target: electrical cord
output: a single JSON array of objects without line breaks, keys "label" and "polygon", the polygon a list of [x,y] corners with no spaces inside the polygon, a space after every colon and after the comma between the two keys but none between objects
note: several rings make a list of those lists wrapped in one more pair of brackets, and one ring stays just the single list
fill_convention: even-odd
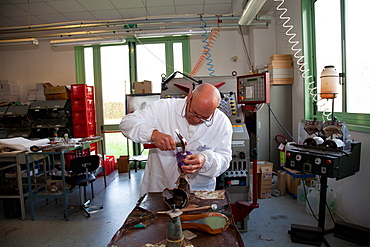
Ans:
[{"label": "electrical cord", "polygon": [[[307,187],[303,186],[305,198],[312,215],[315,219],[317,222],[318,220],[318,219],[315,214],[308,199],[308,191],[307,193],[306,188]],[[302,172],[300,173],[301,177],[301,179],[305,184],[305,178],[303,176],[304,173]]]},{"label": "electrical cord", "polygon": [[248,50],[248,49],[245,42],[244,35],[242,29],[242,28],[239,24],[239,29],[241,33],[243,43],[246,53],[246,55],[250,71],[253,71],[253,65],[252,65]]},{"label": "electrical cord", "polygon": [[267,105],[269,109],[269,110],[277,122],[280,126],[288,135],[291,139],[293,141],[296,143],[298,143],[294,138],[289,132],[281,123],[276,116],[272,110],[270,106],[270,103],[267,103]]},{"label": "electrical cord", "polygon": [[[307,187],[303,186],[305,198],[306,200],[306,202],[310,210],[312,215],[315,219],[317,222],[318,220],[318,219],[315,214],[312,208],[309,200],[308,199],[308,191],[307,193],[306,188]],[[327,205],[327,201],[325,201],[326,207],[330,215],[332,222],[335,223],[335,220],[328,204]],[[305,178],[303,176],[304,172],[302,172],[300,173],[301,177],[301,179],[305,184]]]},{"label": "electrical cord", "polygon": [[[304,56],[299,54],[303,49],[295,47],[299,45],[299,41],[293,39],[296,37],[296,33],[290,31],[295,27],[292,24],[288,24],[291,19],[290,17],[285,15],[287,13],[288,9],[282,6],[286,0],[275,0],[281,2],[275,9],[282,12],[279,17],[281,20],[285,20],[282,26],[288,30],[284,33],[291,38],[288,39],[288,43],[292,44],[291,49],[294,53],[293,57],[297,59],[296,62],[299,68],[301,75],[314,102],[320,107],[324,106],[326,104],[324,103],[320,105],[317,103],[322,100],[317,92],[317,86],[315,86],[315,80],[311,80],[314,78],[310,73],[310,70],[305,68],[307,64],[304,60]],[[325,120],[325,118],[331,121],[330,117],[332,114],[332,112],[328,112],[329,108],[325,108],[322,114],[322,119]]]}]

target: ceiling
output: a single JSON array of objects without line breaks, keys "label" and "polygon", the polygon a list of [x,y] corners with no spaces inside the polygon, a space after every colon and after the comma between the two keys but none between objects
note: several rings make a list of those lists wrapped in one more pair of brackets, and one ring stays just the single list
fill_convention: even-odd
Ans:
[{"label": "ceiling", "polygon": [[[163,32],[172,29],[188,30],[195,26],[199,27],[202,23],[201,17],[209,27],[216,26],[236,26],[243,9],[243,3],[247,0],[0,0],[0,38],[42,37],[83,35],[89,33],[101,34],[138,31]],[[267,13],[273,4],[274,0],[268,0],[262,10]]]}]

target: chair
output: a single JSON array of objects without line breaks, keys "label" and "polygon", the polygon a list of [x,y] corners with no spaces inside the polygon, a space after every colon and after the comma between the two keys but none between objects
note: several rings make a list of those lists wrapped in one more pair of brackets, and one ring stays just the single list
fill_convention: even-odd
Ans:
[{"label": "chair", "polygon": [[[71,208],[78,208],[86,213],[86,215],[89,219],[91,213],[93,213],[103,209],[103,205],[91,205],[90,200],[86,200],[86,188],[90,183],[91,189],[92,198],[94,198],[94,194],[93,183],[96,179],[94,172],[99,167],[100,159],[99,155],[92,155],[90,156],[80,157],[72,159],[70,163],[71,171],[74,176],[66,177],[66,182],[71,185],[79,186],[80,205],[76,206],[68,206]],[[81,186],[83,188],[84,192],[82,196]]]}]

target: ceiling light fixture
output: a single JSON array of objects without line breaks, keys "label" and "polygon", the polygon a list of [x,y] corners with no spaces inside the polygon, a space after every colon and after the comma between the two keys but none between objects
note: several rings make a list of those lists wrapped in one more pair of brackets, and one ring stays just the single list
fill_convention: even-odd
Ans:
[{"label": "ceiling light fixture", "polygon": [[246,5],[242,14],[238,22],[239,25],[248,25],[253,21],[260,10],[264,4],[265,4],[266,0],[249,0]]},{"label": "ceiling light fixture", "polygon": [[37,39],[33,38],[25,38],[21,39],[14,39],[4,40],[0,40],[0,46],[10,46],[27,45],[38,45],[39,43],[39,41]]},{"label": "ceiling light fixture", "polygon": [[65,46],[82,46],[86,45],[103,44],[104,44],[125,43],[125,38],[120,36],[106,37],[107,36],[103,37],[96,37],[82,38],[68,39],[52,40],[50,41],[50,45],[54,47]]},{"label": "ceiling light fixture", "polygon": [[[191,30],[187,31],[182,31],[164,32],[157,32],[139,33],[138,32],[137,37],[156,37],[173,36],[190,35],[200,35],[206,33],[204,32],[206,31],[202,30],[197,31],[199,30],[193,31],[195,30]],[[209,32],[211,32],[211,30],[207,30],[207,34]]]}]

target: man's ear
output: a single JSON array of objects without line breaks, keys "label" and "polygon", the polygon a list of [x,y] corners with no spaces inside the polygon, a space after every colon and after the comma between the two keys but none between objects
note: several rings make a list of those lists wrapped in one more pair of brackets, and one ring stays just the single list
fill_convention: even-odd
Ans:
[{"label": "man's ear", "polygon": [[186,99],[186,103],[188,103],[192,97],[192,91],[190,91],[187,96]]}]

